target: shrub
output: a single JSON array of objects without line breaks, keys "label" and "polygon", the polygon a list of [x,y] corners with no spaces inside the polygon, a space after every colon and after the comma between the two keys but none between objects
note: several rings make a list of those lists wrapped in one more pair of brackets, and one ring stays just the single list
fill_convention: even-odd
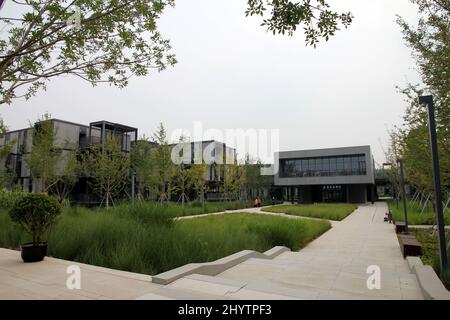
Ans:
[{"label": "shrub", "polygon": [[9,209],[13,207],[16,201],[18,201],[24,194],[24,192],[20,191],[10,191],[6,189],[1,189],[0,192],[0,207],[2,208]]},{"label": "shrub", "polygon": [[21,196],[20,199],[15,202],[9,213],[12,221],[19,224],[26,232],[32,236],[33,245],[39,244],[43,235],[56,220],[57,216],[61,213],[61,206],[57,199],[51,197],[44,193],[28,193]]}]

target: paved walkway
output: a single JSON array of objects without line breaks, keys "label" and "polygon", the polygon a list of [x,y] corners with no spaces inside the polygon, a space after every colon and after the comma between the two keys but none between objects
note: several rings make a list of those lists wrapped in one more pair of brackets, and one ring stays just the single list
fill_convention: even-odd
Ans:
[{"label": "paved walkway", "polygon": [[[47,257],[43,262],[35,264],[25,264],[21,261],[19,252],[0,248],[0,299],[423,299],[416,277],[410,271],[406,261],[402,258],[393,226],[382,221],[387,207],[385,203],[377,203],[373,205],[363,205],[343,221],[333,223],[333,228],[298,252],[286,252],[272,260],[250,259],[216,276],[189,275],[165,286],[151,283],[151,276],[125,272],[92,266]],[[82,290],[70,290],[66,288],[67,267],[73,264],[80,266],[82,276]],[[381,290],[368,290],[366,284],[369,275],[366,271],[369,265],[378,265],[381,269]],[[260,213],[258,209],[237,210],[241,211]]]},{"label": "paved walkway", "polygon": [[[222,212],[218,212],[202,214],[197,215],[185,216],[175,218],[175,220],[185,220],[204,217],[211,216],[227,214],[232,213],[247,213],[267,215],[276,216],[281,216],[286,218],[297,219],[321,220],[324,220],[319,218],[290,215],[283,213],[279,213],[273,212],[263,211],[264,208],[268,208],[273,206],[266,206],[262,207],[254,208],[249,208],[233,210],[227,210]],[[331,225],[333,226],[339,223],[339,221],[330,221]],[[290,203],[286,203],[286,205],[290,205]]]},{"label": "paved walkway", "polygon": [[[383,220],[387,208],[385,203],[378,202],[373,205],[360,206],[357,210],[341,222],[334,224],[333,228],[298,252],[287,252],[272,260],[251,259],[222,273],[218,276],[225,279],[240,280],[272,286],[303,291],[305,298],[314,299],[423,299],[422,295],[415,275],[410,272],[407,262],[403,258],[400,251],[397,238],[392,224],[387,224]],[[381,270],[381,290],[368,290],[366,284],[368,277],[367,268],[372,265],[378,265]]]},{"label": "paved walkway", "polygon": [[[0,300],[9,299],[74,299],[78,300],[91,299],[135,299],[159,288],[159,285],[151,283],[151,276],[126,272],[47,257],[40,263],[23,263],[20,256],[20,252],[0,248]],[[69,290],[66,286],[66,281],[70,275],[66,273],[70,265],[79,265],[81,272],[81,290]]]}]

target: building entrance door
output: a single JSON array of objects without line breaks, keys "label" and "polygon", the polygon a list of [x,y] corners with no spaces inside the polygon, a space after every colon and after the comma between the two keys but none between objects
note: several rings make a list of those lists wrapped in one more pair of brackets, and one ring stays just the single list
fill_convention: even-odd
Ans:
[{"label": "building entrance door", "polygon": [[340,185],[326,185],[322,187],[322,196],[323,202],[345,202],[346,200],[345,196],[346,196],[345,190],[344,186]]}]

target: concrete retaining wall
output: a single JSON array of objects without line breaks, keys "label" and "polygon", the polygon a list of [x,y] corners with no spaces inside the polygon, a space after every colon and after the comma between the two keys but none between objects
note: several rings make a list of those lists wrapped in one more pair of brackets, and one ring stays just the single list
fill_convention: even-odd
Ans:
[{"label": "concrete retaining wall", "polygon": [[421,287],[422,292],[426,300],[450,300],[450,291],[447,290],[431,266],[422,264],[423,263],[419,257],[408,256],[407,259],[410,268],[412,272],[416,274],[419,283]]},{"label": "concrete retaining wall", "polygon": [[185,276],[193,274],[199,274],[203,275],[214,276],[234,266],[251,258],[268,259],[272,259],[284,252],[291,250],[282,246],[277,246],[263,253],[250,250],[244,250],[223,258],[211,262],[203,263],[193,263],[153,276],[151,281],[154,283],[165,285]]}]

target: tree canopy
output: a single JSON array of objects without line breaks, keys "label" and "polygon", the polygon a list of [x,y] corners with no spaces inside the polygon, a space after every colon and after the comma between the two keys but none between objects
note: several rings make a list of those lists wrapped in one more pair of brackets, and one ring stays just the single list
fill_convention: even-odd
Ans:
[{"label": "tree canopy", "polygon": [[106,82],[119,87],[125,87],[132,75],[145,76],[153,69],[160,71],[176,62],[174,55],[170,53],[171,47],[168,40],[164,39],[158,31],[155,24],[166,6],[174,4],[173,0],[129,0],[125,1],[113,0],[65,0],[61,1],[49,0],[13,1],[18,16],[0,18],[0,20],[8,24],[7,37],[0,37],[0,103],[11,103],[12,99],[21,96],[28,98],[35,94],[38,89],[45,88],[46,82],[53,77],[70,74],[88,81],[94,85],[102,82]]},{"label": "tree canopy", "polygon": [[[131,76],[147,76],[151,70],[161,71],[177,62],[169,41],[162,36],[158,30],[157,23],[166,7],[174,6],[175,0],[14,0],[8,2],[8,6],[14,6],[14,16],[0,16],[0,21],[4,23],[0,37],[0,104],[10,104],[14,98],[23,97],[27,99],[36,94],[38,90],[45,89],[47,82],[52,78],[64,75],[73,75],[94,84],[107,83],[121,88],[126,87]],[[351,13],[339,13],[331,9],[326,0],[303,0],[299,1],[279,0],[247,0],[246,16],[257,16],[262,18],[262,25],[275,34],[285,34],[292,35],[302,25],[306,40],[306,44],[315,46],[322,39],[328,40],[341,26],[346,27],[352,22]]]},{"label": "tree canopy", "polygon": [[[340,26],[346,28],[351,24],[353,17],[350,12],[340,13],[331,9],[329,4],[324,0],[304,0],[300,1],[280,0],[248,0],[248,8],[246,12],[247,17],[255,15],[263,17],[263,21],[261,25],[267,27],[267,30],[275,34],[287,34],[291,37],[299,27],[303,26],[306,44],[316,46],[320,39],[328,40],[332,36],[338,31]],[[268,10],[271,13],[267,14]]]},{"label": "tree canopy", "polygon": [[433,96],[435,104],[438,147],[442,185],[445,191],[449,192],[450,182],[450,78],[450,0],[410,0],[419,6],[419,21],[417,26],[412,26],[399,17],[397,22],[401,27],[406,44],[410,47],[423,83],[417,84],[409,84],[400,91],[404,95],[407,106],[402,127],[398,128],[391,134],[396,137],[390,141],[396,144],[389,149],[396,150],[396,156],[403,157],[405,166],[405,175],[409,183],[419,190],[432,192],[431,156],[430,152],[426,106],[419,104],[418,99],[419,95],[429,94]]}]

